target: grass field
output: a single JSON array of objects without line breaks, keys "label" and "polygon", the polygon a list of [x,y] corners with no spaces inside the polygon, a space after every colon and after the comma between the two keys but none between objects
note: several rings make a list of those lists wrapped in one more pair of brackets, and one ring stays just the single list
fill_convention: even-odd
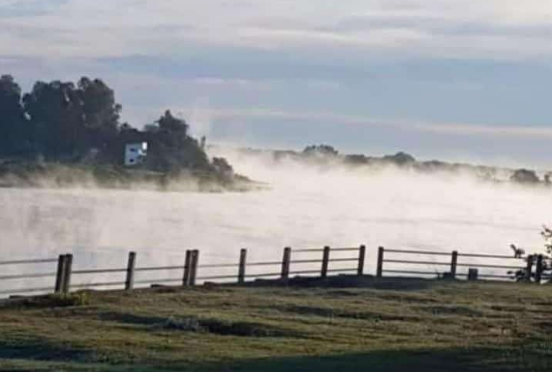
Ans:
[{"label": "grass field", "polygon": [[211,286],[188,289],[157,288],[126,293],[120,292],[89,293],[68,299],[50,298],[9,302],[0,306],[0,371],[287,371],[539,371],[552,371],[552,287],[527,284],[459,283],[440,281],[374,279],[366,278],[358,282],[335,280],[324,285],[231,287]]}]

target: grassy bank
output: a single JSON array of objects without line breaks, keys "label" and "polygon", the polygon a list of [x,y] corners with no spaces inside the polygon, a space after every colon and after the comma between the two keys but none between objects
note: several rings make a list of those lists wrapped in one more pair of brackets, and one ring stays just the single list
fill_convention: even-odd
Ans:
[{"label": "grassy bank", "polygon": [[552,288],[526,284],[454,283],[435,281],[373,281],[366,279],[362,286],[338,285],[319,287],[211,287],[188,289],[151,289],[132,292],[93,293],[66,301],[51,299],[6,303],[0,309],[0,370],[39,371],[333,371],[550,371],[552,367]]},{"label": "grassy bank", "polygon": [[247,191],[255,189],[260,189],[264,186],[239,175],[225,176],[217,173],[198,170],[183,170],[178,172],[166,173],[149,171],[142,169],[132,169],[114,165],[104,164],[67,163],[47,162],[32,162],[20,161],[4,162],[0,161],[0,188],[95,188],[118,189],[143,189],[163,191],[221,192],[226,191]]}]

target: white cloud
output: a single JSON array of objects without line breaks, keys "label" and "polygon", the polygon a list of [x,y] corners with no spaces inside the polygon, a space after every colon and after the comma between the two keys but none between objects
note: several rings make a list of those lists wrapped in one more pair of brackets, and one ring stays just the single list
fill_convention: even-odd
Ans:
[{"label": "white cloud", "polygon": [[[44,1],[42,6],[34,0],[0,0],[1,55],[11,54],[38,57],[97,57],[172,53],[191,44],[197,45],[242,46],[277,49],[310,48],[328,48],[351,49],[355,52],[381,50],[412,54],[513,59],[545,55],[552,56],[552,47],[549,42],[548,31],[538,32],[539,27],[552,27],[552,3],[539,0],[393,0],[388,1],[368,0],[319,1],[305,0],[185,0],[127,0],[105,1],[86,0]],[[39,8],[43,11],[39,13],[13,12],[18,9]],[[524,34],[524,28],[538,29],[530,35]],[[467,36],[462,33],[462,28],[466,28]],[[452,36],[446,29],[454,29]],[[495,29],[490,36],[490,27]]]}]

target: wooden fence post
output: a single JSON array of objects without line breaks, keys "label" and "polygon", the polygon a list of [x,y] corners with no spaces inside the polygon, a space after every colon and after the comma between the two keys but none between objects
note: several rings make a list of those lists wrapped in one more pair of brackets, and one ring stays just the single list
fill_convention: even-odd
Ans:
[{"label": "wooden fence post", "polygon": [[290,271],[291,253],[291,248],[287,246],[284,250],[284,252],[282,264],[281,279],[284,280],[288,280],[289,278]]},{"label": "wooden fence post", "polygon": [[357,275],[359,276],[363,276],[364,274],[364,269],[366,253],[366,247],[365,245],[361,245],[359,249],[359,255],[358,262]]},{"label": "wooden fence post", "polygon": [[452,257],[450,275],[451,279],[456,279],[457,272],[458,258],[458,253],[457,251],[453,251],[452,253]]},{"label": "wooden fence post", "polygon": [[468,271],[468,281],[476,281],[478,280],[479,272],[477,268],[470,268]]},{"label": "wooden fence post", "polygon": [[189,286],[190,284],[190,276],[192,260],[192,251],[190,250],[186,250],[185,262],[184,266],[183,277],[182,285],[185,286]]},{"label": "wooden fence post", "polygon": [[329,246],[325,246],[323,251],[323,255],[321,273],[321,278],[326,278],[328,273],[329,264],[331,248]]},{"label": "wooden fence post", "polygon": [[383,276],[383,271],[384,255],[384,251],[385,251],[384,247],[379,247],[378,252],[377,271],[377,278],[382,278]]},{"label": "wooden fence post", "polygon": [[73,258],[73,255],[68,253],[65,257],[65,266],[64,273],[63,288],[62,292],[66,294],[70,292],[71,280]]},{"label": "wooden fence post", "polygon": [[129,291],[133,289],[134,285],[134,280],[136,257],[136,253],[134,252],[130,252],[128,258],[126,277],[125,286],[125,290]]},{"label": "wooden fence post", "polygon": [[63,282],[65,277],[66,255],[59,255],[57,269],[55,287],[55,293],[58,294],[62,292],[64,286]]},{"label": "wooden fence post", "polygon": [[191,287],[196,285],[198,266],[199,260],[199,251],[197,250],[193,250],[192,252],[191,265],[190,275],[190,279],[189,283]]},{"label": "wooden fence post", "polygon": [[543,266],[543,259],[544,259],[543,255],[538,255],[537,258],[536,267],[535,282],[538,284],[540,284],[542,280],[542,275],[544,267]]},{"label": "wooden fence post", "polygon": [[238,277],[238,283],[240,284],[245,284],[246,272],[246,271],[247,249],[241,249],[240,254],[239,270]]}]

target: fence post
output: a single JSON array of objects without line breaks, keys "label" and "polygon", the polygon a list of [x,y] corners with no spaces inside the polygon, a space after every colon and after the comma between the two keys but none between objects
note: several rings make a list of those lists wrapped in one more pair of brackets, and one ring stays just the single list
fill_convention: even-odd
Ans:
[{"label": "fence post", "polygon": [[470,268],[468,271],[468,281],[477,281],[478,279],[479,273],[478,269],[474,268]]},{"label": "fence post", "polygon": [[284,280],[288,280],[289,278],[290,269],[291,255],[291,248],[287,246],[284,250],[284,252],[282,264],[281,279]]},{"label": "fence post", "polygon": [[457,251],[453,251],[452,254],[451,268],[450,275],[451,279],[456,279],[457,270],[458,258],[458,253]]},{"label": "fence post", "polygon": [[63,283],[65,276],[66,256],[64,255],[59,255],[57,269],[55,287],[55,293],[58,294],[62,292],[64,284]]},{"label": "fence post", "polygon": [[361,245],[359,249],[359,255],[358,262],[357,275],[359,276],[363,276],[364,274],[364,269],[366,253],[366,247],[365,245]]},{"label": "fence post", "polygon": [[183,278],[182,285],[185,286],[189,286],[190,282],[190,276],[192,260],[192,251],[190,250],[186,250],[185,262],[184,267]]},{"label": "fence post", "polygon": [[384,247],[379,247],[378,252],[377,271],[377,276],[378,278],[382,278],[383,276],[383,271],[384,255],[384,251],[385,251]]},{"label": "fence post", "polygon": [[321,278],[323,278],[323,279],[327,277],[329,264],[330,254],[331,249],[329,246],[325,246],[323,252],[323,256],[321,272]]},{"label": "fence post", "polygon": [[134,280],[136,257],[136,253],[134,252],[130,252],[128,258],[126,277],[125,286],[125,290],[129,291],[133,289],[134,285]]},{"label": "fence post", "polygon": [[535,281],[538,284],[540,284],[542,279],[543,267],[543,259],[544,259],[543,255],[538,255],[537,258],[536,268]]},{"label": "fence post", "polygon": [[238,282],[239,284],[243,284],[245,283],[246,271],[247,249],[241,249],[240,254],[239,270],[238,277]]},{"label": "fence post", "polygon": [[195,286],[196,284],[197,275],[199,259],[199,251],[197,250],[193,250],[192,252],[191,263],[190,278],[189,285],[191,286]]},{"label": "fence post", "polygon": [[527,258],[526,277],[525,281],[531,282],[532,276],[532,269],[534,262],[534,257],[533,255],[529,255]]},{"label": "fence post", "polygon": [[71,278],[72,270],[73,256],[72,254],[69,254],[65,255],[65,262],[63,286],[62,292],[66,294],[70,292]]}]

